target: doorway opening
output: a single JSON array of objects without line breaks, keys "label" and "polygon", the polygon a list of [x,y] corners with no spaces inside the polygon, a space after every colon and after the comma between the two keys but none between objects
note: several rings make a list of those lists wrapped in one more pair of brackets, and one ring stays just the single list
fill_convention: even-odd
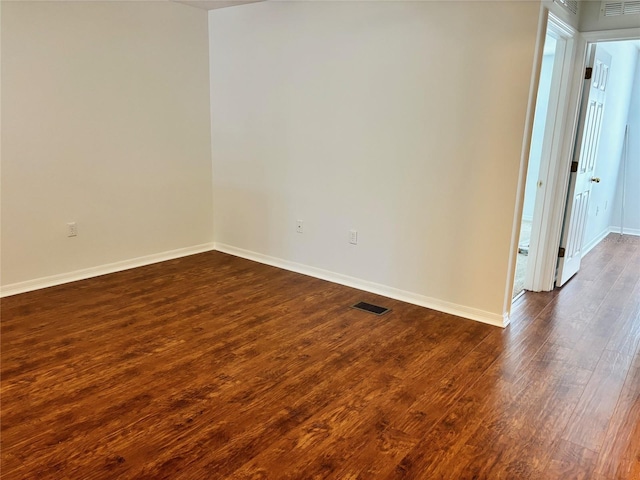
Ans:
[{"label": "doorway opening", "polygon": [[[623,232],[628,235],[640,235],[640,164],[640,140],[635,132],[640,130],[640,85],[640,42],[626,31],[595,32],[591,34],[583,34],[585,40],[576,45],[574,37],[578,33],[555,22],[550,14],[546,34],[534,120],[525,189],[524,203],[512,300],[516,298],[525,290],[536,291],[548,291],[561,284],[555,280],[563,245],[561,241],[567,242],[565,219],[575,173],[569,170],[579,158],[583,127],[578,120],[581,101],[581,93],[589,87],[584,68],[594,59],[597,46],[613,52],[612,73],[617,75],[609,94],[617,98],[611,101],[602,116],[603,140],[596,143],[597,161],[589,179],[601,179],[601,183],[593,181],[593,193],[588,204],[583,205],[583,224],[580,230],[580,254],[584,255],[612,232]],[[548,78],[550,69],[551,73],[550,87]]]},{"label": "doorway opening", "polygon": [[541,53],[539,77],[527,166],[523,212],[520,233],[512,299],[518,297],[524,290],[539,291],[552,290],[557,249],[560,237],[561,214],[554,209],[558,201],[558,189],[563,177],[559,174],[563,167],[563,160],[570,156],[571,146],[564,133],[571,119],[570,102],[575,95],[572,79],[574,73],[574,60],[577,31],[548,11],[543,48]]}]

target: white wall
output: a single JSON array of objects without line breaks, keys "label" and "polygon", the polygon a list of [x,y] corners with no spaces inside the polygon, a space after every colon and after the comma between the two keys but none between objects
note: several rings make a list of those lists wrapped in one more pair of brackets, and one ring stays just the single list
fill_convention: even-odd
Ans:
[{"label": "white wall", "polygon": [[[474,312],[491,320],[502,319],[519,169],[540,5],[537,2],[268,2],[210,12],[210,39],[215,225],[215,240],[219,248],[331,272],[412,295],[413,300],[465,313]],[[359,231],[359,245],[348,244],[348,229]],[[295,233],[295,220],[304,220],[304,234]]]},{"label": "white wall", "polygon": [[[594,183],[592,188],[585,234],[585,245],[587,249],[599,241],[609,230],[611,225],[615,223],[613,215],[620,212],[614,205],[618,187],[620,166],[625,128],[630,107],[632,89],[634,82],[638,52],[637,47],[630,42],[604,42],[598,44],[598,49],[602,49],[611,54],[612,59],[601,131],[596,162],[595,176],[601,178],[601,183]],[[634,207],[629,205],[630,209],[636,210],[640,209],[640,202]],[[632,190],[638,190],[637,186]]]},{"label": "white wall", "polygon": [[[2,286],[28,281],[212,242],[212,202],[209,105],[207,12],[171,2],[2,2]],[[67,239],[66,222],[77,221],[79,236]]]},{"label": "white wall", "polygon": [[626,176],[623,172],[625,163],[621,163],[618,178],[618,184],[615,201],[612,211],[611,222],[612,227],[619,233],[621,224],[623,180],[625,184],[624,232],[640,235],[640,51],[636,51],[636,64],[632,93],[630,99],[627,123],[629,127],[629,133]]}]

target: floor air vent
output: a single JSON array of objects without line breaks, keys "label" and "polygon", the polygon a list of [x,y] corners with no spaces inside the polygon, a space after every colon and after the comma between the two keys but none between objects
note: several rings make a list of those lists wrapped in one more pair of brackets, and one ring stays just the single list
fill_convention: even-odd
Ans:
[{"label": "floor air vent", "polygon": [[382,315],[390,311],[390,309],[383,307],[364,302],[359,302],[352,306],[353,308],[361,310],[378,315]]}]

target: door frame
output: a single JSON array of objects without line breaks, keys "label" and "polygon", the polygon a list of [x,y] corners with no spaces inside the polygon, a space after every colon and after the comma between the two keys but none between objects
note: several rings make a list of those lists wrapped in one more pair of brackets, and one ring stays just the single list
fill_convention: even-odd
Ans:
[{"label": "door frame", "polygon": [[545,32],[557,39],[556,55],[554,61],[548,111],[544,129],[542,157],[538,177],[531,236],[525,281],[525,290],[541,291],[553,289],[549,282],[550,266],[557,253],[561,231],[554,228],[558,222],[554,209],[559,183],[562,179],[559,175],[567,155],[572,148],[572,143],[566,142],[563,133],[572,114],[570,101],[575,93],[572,88],[573,82],[573,68],[578,32],[561,20],[549,11],[547,27]]},{"label": "door frame", "polygon": [[[577,119],[577,111],[573,113],[573,105],[578,105],[577,101],[573,102],[573,97],[579,94],[574,91],[575,62],[579,32],[548,9],[543,6],[541,10],[531,83],[530,92],[520,165],[520,171],[512,230],[511,247],[508,267],[509,275],[505,291],[503,312],[507,324],[512,306],[520,230],[524,204],[524,199],[536,103],[542,64],[544,43],[548,31],[552,28],[557,40],[559,36],[564,44],[561,59],[556,53],[557,57],[554,61],[554,77],[557,72],[556,67],[560,68],[561,81],[557,79],[552,80],[552,90],[554,81],[558,91],[550,93],[547,121],[552,118],[554,128],[548,132],[546,126],[544,134],[547,144],[552,145],[555,158],[550,159],[545,167],[545,195],[541,196],[537,191],[532,228],[532,239],[536,244],[530,243],[527,270],[533,268],[536,273],[535,285],[527,285],[525,279],[525,287],[537,291],[544,290],[548,282],[550,259],[553,255],[553,274],[555,278],[555,264],[556,256],[549,251],[556,252],[559,247],[563,209],[560,214],[556,214],[555,207],[558,200],[557,192],[563,188],[566,195],[566,186],[562,187],[557,182],[563,180],[557,175],[563,158],[570,156],[572,149],[564,134],[567,129],[566,123],[573,116]],[[536,210],[548,212],[552,219],[539,213],[536,217]],[[541,172],[545,162],[544,158],[541,162]],[[553,280],[547,291],[553,289]],[[552,106],[551,98],[557,98]],[[537,205],[540,197],[541,205]],[[533,239],[535,229],[536,240]]]}]

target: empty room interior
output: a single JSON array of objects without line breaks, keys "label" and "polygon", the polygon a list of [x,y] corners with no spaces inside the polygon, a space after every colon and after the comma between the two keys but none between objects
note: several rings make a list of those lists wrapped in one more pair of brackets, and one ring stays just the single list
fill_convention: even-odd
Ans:
[{"label": "empty room interior", "polygon": [[[263,0],[53,1],[0,1],[0,189],[0,478],[5,479],[320,479],[640,479],[640,4],[636,1],[448,1],[293,1]],[[522,222],[531,224],[526,275],[518,273]]]}]

